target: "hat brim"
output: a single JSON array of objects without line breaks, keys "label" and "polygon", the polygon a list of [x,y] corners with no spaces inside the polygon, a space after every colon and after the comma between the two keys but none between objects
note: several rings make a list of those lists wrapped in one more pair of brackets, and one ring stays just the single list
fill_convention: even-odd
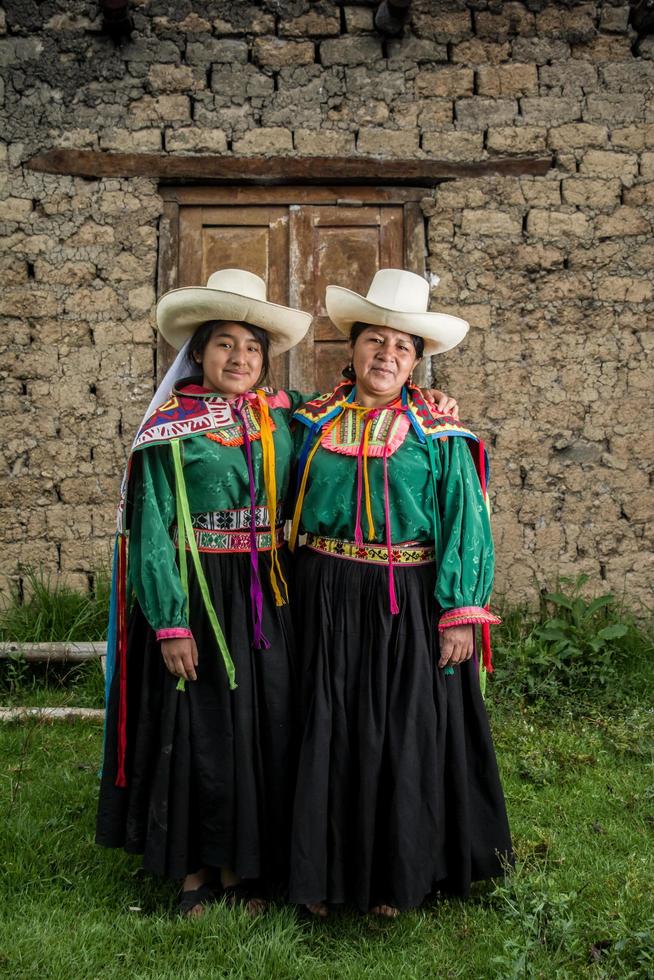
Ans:
[{"label": "hat brim", "polygon": [[384,326],[421,337],[424,341],[424,355],[431,356],[442,353],[455,347],[462,341],[469,329],[468,322],[456,316],[434,312],[416,313],[399,312],[374,304],[361,295],[343,287],[329,285],[326,290],[326,308],[328,316],[337,329],[349,337],[351,326],[356,322],[362,322],[377,326]]},{"label": "hat brim", "polygon": [[230,320],[247,323],[262,329],[270,336],[270,356],[277,356],[296,346],[306,335],[313,317],[302,311],[228,292],[207,287],[184,287],[167,292],[156,306],[156,321],[163,338],[178,351],[201,324],[211,320]]}]

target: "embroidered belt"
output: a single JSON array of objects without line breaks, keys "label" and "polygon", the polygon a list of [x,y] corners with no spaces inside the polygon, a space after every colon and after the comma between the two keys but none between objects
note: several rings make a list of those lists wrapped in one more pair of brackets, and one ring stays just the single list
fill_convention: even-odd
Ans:
[{"label": "embroidered belt", "polygon": [[[388,564],[389,560],[388,548],[380,544],[374,543],[366,543],[359,545],[351,541],[315,535],[307,533],[306,544],[310,549],[335,557],[375,564]],[[435,546],[418,544],[410,542],[392,545],[391,554],[393,565],[419,565],[431,563],[435,560]]]},{"label": "embroidered belt", "polygon": [[[191,515],[191,521],[198,552],[224,552],[229,553],[250,552],[251,548],[250,522],[251,516],[249,508],[244,508]],[[273,540],[273,533],[269,525],[269,510],[265,507],[258,507],[255,512],[256,520],[256,543],[257,551],[271,551]],[[284,544],[284,523],[278,523],[274,531],[274,538],[278,548]],[[173,542],[178,545],[178,529],[176,524],[172,531]],[[280,522],[282,511],[281,506],[277,516]]]}]

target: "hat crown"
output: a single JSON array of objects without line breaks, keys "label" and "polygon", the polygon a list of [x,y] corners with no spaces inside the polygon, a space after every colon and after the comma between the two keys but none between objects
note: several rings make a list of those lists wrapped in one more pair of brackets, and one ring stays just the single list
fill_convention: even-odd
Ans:
[{"label": "hat crown", "polygon": [[409,271],[396,269],[381,269],[375,275],[366,296],[367,300],[381,307],[401,313],[427,313],[429,302],[429,286],[426,280],[420,276]]},{"label": "hat crown", "polygon": [[235,294],[255,300],[266,302],[266,285],[263,279],[249,271],[237,269],[223,269],[215,272],[210,276],[207,282],[207,288]]}]

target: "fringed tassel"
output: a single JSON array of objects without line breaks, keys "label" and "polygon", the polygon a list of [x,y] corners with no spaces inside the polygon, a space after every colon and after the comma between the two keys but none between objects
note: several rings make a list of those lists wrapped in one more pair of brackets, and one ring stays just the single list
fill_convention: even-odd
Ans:
[{"label": "fringed tassel", "polygon": [[127,666],[126,662],[127,640],[127,542],[125,534],[119,534],[117,541],[117,576],[116,583],[117,587],[116,622],[116,657],[119,673],[119,691],[117,737],[117,773],[115,783],[117,787],[125,787],[127,783],[125,767],[127,736]]},{"label": "fringed tassel", "polygon": [[[281,606],[288,603],[288,586],[283,574],[279,560],[275,531],[277,515],[276,478],[275,465],[275,449],[267,399],[263,391],[257,392],[259,402],[261,419],[261,439],[265,490],[271,530],[272,534],[270,578],[276,605]],[[283,595],[279,585],[280,581],[284,591]]]},{"label": "fringed tassel", "polygon": [[263,595],[259,573],[258,552],[256,534],[256,488],[253,467],[251,446],[243,413],[234,403],[232,407],[234,414],[239,420],[243,428],[243,444],[246,458],[249,484],[251,517],[250,524],[250,594],[253,630],[253,648],[258,649],[268,649],[270,644],[263,632],[262,620],[263,616]]}]

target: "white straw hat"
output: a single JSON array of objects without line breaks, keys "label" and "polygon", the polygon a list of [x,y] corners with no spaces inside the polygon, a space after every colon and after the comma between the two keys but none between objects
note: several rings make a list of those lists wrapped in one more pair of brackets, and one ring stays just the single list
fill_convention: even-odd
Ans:
[{"label": "white straw hat", "polygon": [[398,269],[381,269],[375,275],[366,297],[340,286],[328,285],[326,291],[326,309],[331,320],[340,331],[349,336],[352,323],[359,322],[396,329],[423,338],[425,355],[429,356],[444,352],[458,345],[469,330],[469,324],[461,318],[447,314],[427,311],[429,300],[429,286],[426,280],[415,273]]},{"label": "white straw hat", "polygon": [[266,298],[266,284],[260,277],[248,271],[237,269],[224,269],[213,273],[209,278],[206,287],[187,287],[171,290],[163,296],[156,306],[156,321],[161,334],[169,344],[178,350],[200,325],[211,320],[231,320],[259,327],[270,335],[270,355],[274,356],[283,353],[298,344],[304,338],[313,317],[308,313],[269,302]]}]

